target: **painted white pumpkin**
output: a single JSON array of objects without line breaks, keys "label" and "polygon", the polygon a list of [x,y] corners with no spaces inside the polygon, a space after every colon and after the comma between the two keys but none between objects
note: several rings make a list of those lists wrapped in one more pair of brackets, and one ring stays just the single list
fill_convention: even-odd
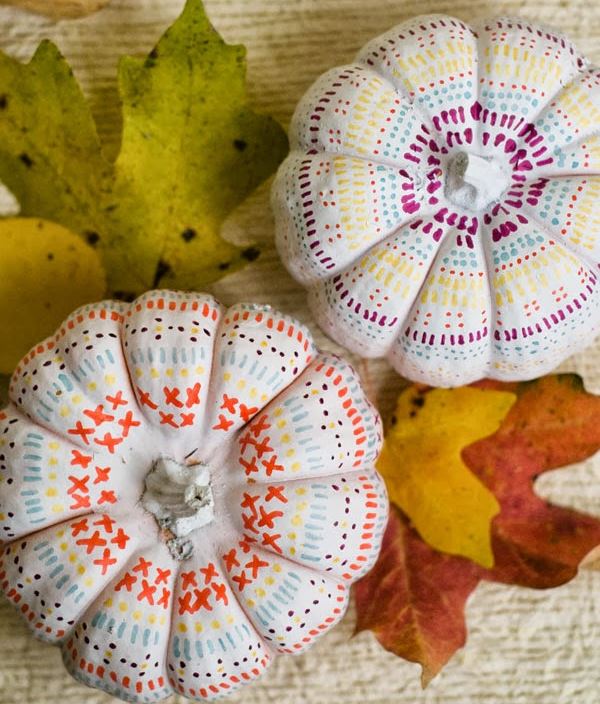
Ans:
[{"label": "painted white pumpkin", "polygon": [[5,544],[0,561],[0,585],[39,638],[61,645],[65,665],[78,680],[130,701],[155,701],[176,692],[201,701],[221,696],[260,676],[278,653],[301,653],[343,616],[350,584],[369,569],[377,555],[387,513],[386,491],[373,466],[381,445],[380,418],[366,398],[352,369],[339,358],[317,353],[305,327],[265,306],[241,304],[225,310],[211,296],[160,291],[148,293],[130,305],[111,301],[84,307],[72,315],[54,337],[32,350],[13,374],[9,405],[0,416],[0,528]]},{"label": "painted white pumpkin", "polygon": [[321,327],[339,343],[366,357],[385,356],[401,375],[435,385],[458,385],[486,376],[509,380],[528,379],[548,372],[567,356],[593,340],[600,327],[598,272],[600,245],[600,70],[591,68],[568,39],[520,20],[496,19],[473,28],[454,18],[436,15],[414,18],[366,44],[353,64],[334,69],[321,76],[300,101],[290,127],[291,153],[280,169],[272,194],[280,256],[293,275],[309,289],[309,303]]}]

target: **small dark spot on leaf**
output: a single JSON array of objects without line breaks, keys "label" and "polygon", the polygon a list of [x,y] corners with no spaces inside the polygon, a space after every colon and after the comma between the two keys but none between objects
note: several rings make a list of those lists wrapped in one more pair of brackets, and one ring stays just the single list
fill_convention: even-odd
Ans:
[{"label": "small dark spot on leaf", "polygon": [[415,406],[419,408],[422,408],[425,404],[425,397],[423,396],[416,396],[411,399],[411,403]]},{"label": "small dark spot on leaf", "polygon": [[100,235],[96,232],[92,231],[86,231],[85,233],[86,239],[89,245],[94,246],[98,243],[100,239]]},{"label": "small dark spot on leaf", "polygon": [[229,262],[223,262],[218,265],[218,269],[222,271],[224,271],[228,269],[230,267],[231,263]]},{"label": "small dark spot on leaf", "polygon": [[394,415],[393,414],[390,420],[390,426],[393,427],[397,424],[397,417]]},{"label": "small dark spot on leaf", "polygon": [[261,253],[259,249],[255,247],[251,246],[242,251],[241,256],[248,261],[252,262],[259,258]]},{"label": "small dark spot on leaf", "polygon": [[243,152],[247,147],[247,143],[245,140],[241,139],[235,139],[233,142],[234,146],[238,151]]},{"label": "small dark spot on leaf", "polygon": [[8,104],[8,96],[5,94],[1,94],[0,97],[0,110],[3,110],[7,108]]},{"label": "small dark spot on leaf", "polygon": [[34,162],[33,161],[29,156],[27,153],[23,152],[19,156],[20,161],[28,168],[32,167]]},{"label": "small dark spot on leaf", "polygon": [[158,287],[162,278],[170,272],[171,272],[171,266],[165,261],[161,259],[157,265],[153,282],[153,287]]},{"label": "small dark spot on leaf", "polygon": [[196,230],[192,228],[187,228],[181,233],[181,237],[185,242],[189,242],[196,238],[197,234]]},{"label": "small dark spot on leaf", "polygon": [[54,259],[54,255],[53,253],[49,253],[47,254],[47,258],[49,261],[53,261]]},{"label": "small dark spot on leaf", "polygon": [[158,50],[156,46],[148,55],[145,60],[144,65],[147,68],[152,68],[156,65],[158,57]]}]

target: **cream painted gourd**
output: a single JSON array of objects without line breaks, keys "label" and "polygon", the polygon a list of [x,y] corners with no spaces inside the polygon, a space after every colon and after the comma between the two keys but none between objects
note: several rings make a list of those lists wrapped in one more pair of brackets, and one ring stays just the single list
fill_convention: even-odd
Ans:
[{"label": "cream painted gourd", "polygon": [[0,560],[0,585],[38,638],[61,645],[65,665],[78,680],[130,701],[157,701],[175,692],[200,701],[221,696],[258,677],[279,653],[301,653],[340,619],[346,608],[350,584],[369,569],[377,555],[388,509],[385,489],[373,466],[381,445],[380,418],[363,393],[353,369],[341,359],[316,352],[307,328],[267,307],[243,304],[226,310],[209,295],[161,291],[146,294],[133,303],[104,302],[77,310],[54,336],[31,351],[12,375],[9,406],[0,415],[0,528],[5,545]]},{"label": "cream painted gourd", "polygon": [[521,20],[496,19],[473,28],[454,18],[437,15],[417,17],[366,44],[352,64],[329,71],[318,79],[298,104],[290,129],[291,153],[281,167],[272,192],[280,256],[293,275],[309,289],[309,303],[321,327],[339,343],[366,357],[386,357],[398,372],[414,380],[442,386],[462,384],[486,376],[509,380],[527,379],[547,373],[570,354],[592,341],[600,327],[598,272],[600,244],[600,70],[593,69],[566,38]]}]

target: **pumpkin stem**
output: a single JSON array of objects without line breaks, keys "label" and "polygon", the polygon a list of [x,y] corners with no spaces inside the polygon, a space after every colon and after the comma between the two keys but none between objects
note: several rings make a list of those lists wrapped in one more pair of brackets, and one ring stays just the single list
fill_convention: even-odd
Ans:
[{"label": "pumpkin stem", "polygon": [[465,209],[475,211],[481,211],[487,208],[492,202],[497,201],[510,184],[510,177],[500,164],[496,160],[465,152],[459,152],[451,159],[446,178],[445,195],[451,202]]},{"label": "pumpkin stem", "polygon": [[168,536],[167,545],[173,557],[178,560],[188,559],[193,551],[193,543],[186,537],[193,531],[212,522],[214,515],[214,502],[210,482],[210,470],[205,464],[183,465],[168,457],[161,457],[155,463],[146,477],[145,484],[146,489],[142,497],[142,506],[154,516],[164,535]]}]

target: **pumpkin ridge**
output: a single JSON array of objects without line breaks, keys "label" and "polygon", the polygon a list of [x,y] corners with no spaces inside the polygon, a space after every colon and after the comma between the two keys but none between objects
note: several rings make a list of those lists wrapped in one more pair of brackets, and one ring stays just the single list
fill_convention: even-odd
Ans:
[{"label": "pumpkin ridge", "polygon": [[[422,221],[427,215],[420,213],[410,218],[406,223],[398,226],[386,236],[372,244],[361,256],[361,261],[370,255],[375,250],[385,245],[389,241],[400,235],[400,231],[406,227],[410,228],[418,220]],[[317,282],[312,288],[325,294],[324,290],[328,284],[332,286],[338,283],[342,276],[349,273],[352,269],[352,263],[342,270]],[[308,303],[314,316],[321,321],[319,325],[325,329],[329,328],[327,321],[322,315],[318,294],[311,294],[309,289]],[[394,321],[385,323],[385,327],[393,327],[400,331],[406,318],[398,318]],[[340,295],[341,300],[346,299],[343,304],[350,309],[354,302],[352,296]],[[378,313],[374,310],[363,307],[362,314],[370,319]],[[435,262],[436,252],[423,279],[424,284],[431,268]],[[349,349],[359,354],[364,354],[364,350],[348,345]],[[391,349],[395,340],[392,338],[384,355]],[[438,251],[445,236],[443,234],[438,243]],[[339,288],[343,293],[349,292],[347,288]],[[431,219],[434,213],[431,213],[429,217]],[[383,325],[383,320],[378,324]],[[419,291],[423,288],[421,284]],[[336,337],[335,333],[332,337]]]}]

